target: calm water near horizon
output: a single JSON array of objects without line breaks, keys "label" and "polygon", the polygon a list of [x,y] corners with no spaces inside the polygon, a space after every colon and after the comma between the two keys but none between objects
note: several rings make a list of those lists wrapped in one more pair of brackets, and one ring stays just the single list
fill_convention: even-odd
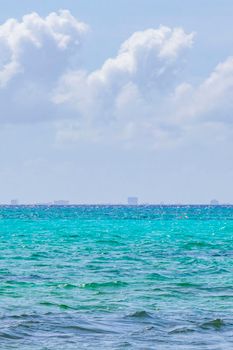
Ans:
[{"label": "calm water near horizon", "polygon": [[0,211],[0,318],[1,322],[0,337],[0,349],[38,350],[85,349],[131,349],[224,350],[233,349],[233,206],[138,206],[134,207],[120,206],[18,207],[1,206]]}]

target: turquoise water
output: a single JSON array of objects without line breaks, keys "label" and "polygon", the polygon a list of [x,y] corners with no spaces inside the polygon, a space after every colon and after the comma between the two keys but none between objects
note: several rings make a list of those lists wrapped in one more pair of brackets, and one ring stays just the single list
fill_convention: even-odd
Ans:
[{"label": "turquoise water", "polygon": [[212,207],[208,206],[184,207],[113,207],[79,206],[81,207],[0,207],[0,318],[1,322],[0,335],[0,349],[23,349],[27,350],[64,349],[175,349],[180,350],[202,349],[220,350],[233,348],[233,207]]}]

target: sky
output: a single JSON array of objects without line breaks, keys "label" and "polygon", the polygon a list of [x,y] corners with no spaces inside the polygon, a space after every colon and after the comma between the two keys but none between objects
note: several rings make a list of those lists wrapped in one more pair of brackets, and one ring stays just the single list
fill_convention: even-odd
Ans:
[{"label": "sky", "polygon": [[186,2],[179,0],[58,0],[54,1],[24,0],[0,0],[0,137],[0,203],[8,203],[16,197],[21,203],[42,203],[62,199],[75,203],[125,203],[128,196],[138,196],[140,203],[209,203],[214,197],[222,203],[233,203],[233,161],[233,39],[232,30],[233,2],[229,0],[191,0]]}]

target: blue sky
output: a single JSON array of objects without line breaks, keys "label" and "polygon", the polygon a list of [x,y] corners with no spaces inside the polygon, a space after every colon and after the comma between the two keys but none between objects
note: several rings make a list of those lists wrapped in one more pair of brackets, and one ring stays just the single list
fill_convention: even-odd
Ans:
[{"label": "blue sky", "polygon": [[232,158],[232,143],[233,44],[232,27],[233,3],[229,1],[157,1],[153,0],[87,1],[14,1],[10,0],[1,4],[0,19],[0,100],[1,104],[0,155],[0,180],[2,184],[0,202],[8,202],[12,198],[17,198],[22,202],[45,202],[62,198],[75,203],[125,202],[127,196],[138,195],[141,202],[196,203],[207,203],[213,198],[217,198],[222,202],[233,202],[233,189],[231,185],[233,173]]}]

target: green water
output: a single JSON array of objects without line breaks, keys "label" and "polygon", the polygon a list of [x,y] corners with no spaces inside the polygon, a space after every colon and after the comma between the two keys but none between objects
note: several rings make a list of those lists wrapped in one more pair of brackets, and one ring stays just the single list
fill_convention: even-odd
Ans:
[{"label": "green water", "polygon": [[74,207],[0,207],[0,315],[1,319],[0,340],[0,349],[44,349],[170,349],[210,349],[217,350],[233,348],[233,207],[152,207],[107,207],[82,206]]}]

